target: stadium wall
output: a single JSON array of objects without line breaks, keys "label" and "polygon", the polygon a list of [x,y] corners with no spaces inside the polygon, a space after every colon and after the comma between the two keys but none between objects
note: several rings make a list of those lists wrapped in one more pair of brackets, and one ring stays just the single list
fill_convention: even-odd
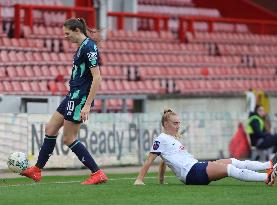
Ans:
[{"label": "stadium wall", "polygon": [[[150,150],[153,140],[161,131],[160,123],[161,113],[135,114],[113,114],[109,114],[91,114],[89,122],[82,125],[78,136],[80,141],[86,146],[96,159],[99,164],[103,166],[120,165],[136,165],[141,163],[145,159],[146,153]],[[222,155],[229,156],[227,148],[229,140],[235,131],[237,124],[237,115],[233,113],[222,113],[184,112],[179,114],[183,121],[181,131],[185,136],[182,140],[187,149],[200,159],[209,158],[217,158]],[[44,126],[51,115],[35,114],[0,114],[0,169],[6,169],[6,161],[10,153],[17,151],[28,153],[31,163],[34,164],[38,155],[39,149],[42,144],[44,136]],[[49,162],[46,168],[73,168],[82,166],[76,156],[67,147],[62,144],[61,133],[57,140],[57,145]]]},{"label": "stadium wall", "polygon": [[[88,122],[83,124],[78,135],[80,141],[85,145],[101,166],[124,165],[134,165],[141,164],[145,158],[152,145],[153,138],[157,136],[161,130],[160,123],[161,113],[152,113],[143,114],[120,113],[98,114],[91,114]],[[211,159],[229,157],[228,146],[231,138],[235,132],[239,122],[246,122],[247,117],[245,114],[233,112],[181,112],[179,115],[182,122],[180,131],[183,135],[182,142],[188,151],[199,159]],[[38,155],[39,149],[42,144],[44,136],[44,127],[50,116],[45,114],[2,114],[0,116],[0,169],[7,169],[6,162],[9,154],[16,151],[20,151],[28,154],[31,164],[35,164]],[[66,146],[62,144],[62,134],[60,133],[57,140],[57,144],[53,154],[46,168],[80,168],[82,165],[74,154]],[[274,115],[272,119],[273,128],[276,130],[277,122]]]},{"label": "stadium wall", "polygon": [[54,112],[59,104],[63,97],[59,96],[25,96],[17,95],[19,96],[13,95],[1,95],[0,98],[0,113],[44,113],[42,114],[50,113]]}]

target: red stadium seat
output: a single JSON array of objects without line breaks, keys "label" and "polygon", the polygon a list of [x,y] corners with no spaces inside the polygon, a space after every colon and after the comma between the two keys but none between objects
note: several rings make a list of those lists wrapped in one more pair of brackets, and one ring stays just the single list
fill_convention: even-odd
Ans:
[{"label": "red stadium seat", "polygon": [[100,85],[99,95],[100,94],[108,94],[109,92],[109,88],[107,84],[107,81],[103,80]]},{"label": "red stadium seat", "polygon": [[64,82],[56,82],[57,90],[59,93],[59,95],[66,95],[68,91],[66,87]]},{"label": "red stadium seat", "polygon": [[33,55],[33,59],[31,59],[37,62],[41,62],[39,63],[43,62],[44,58],[43,60],[43,54],[39,52],[34,52]]},{"label": "red stadium seat", "polygon": [[9,51],[8,54],[10,61],[14,64],[18,63],[19,61],[18,57],[17,59],[16,51],[12,50],[13,51]]},{"label": "red stadium seat", "polygon": [[23,66],[16,66],[15,68],[16,76],[21,77],[19,78],[23,78],[27,76],[24,69],[23,70]]},{"label": "red stadium seat", "polygon": [[31,81],[30,83],[30,87],[31,91],[37,95],[39,95],[41,92],[39,85],[39,81]]},{"label": "red stadium seat", "polygon": [[120,110],[122,106],[121,101],[120,99],[107,99],[107,107],[108,111],[114,111],[116,112]]},{"label": "red stadium seat", "polygon": [[60,62],[59,55],[56,54],[58,53],[51,52],[50,55],[50,59],[57,64]]},{"label": "red stadium seat", "polygon": [[114,83],[114,87],[115,85],[114,89],[119,93],[124,93],[124,89],[122,83],[123,82],[119,80],[115,80]]},{"label": "red stadium seat", "polygon": [[115,88],[114,81],[112,80],[106,80],[108,81],[104,81],[106,82],[106,86],[105,90],[104,90],[106,94],[117,94],[117,90],[115,90]]},{"label": "red stadium seat", "polygon": [[2,63],[7,64],[11,62],[11,60],[9,56],[7,51],[6,50],[2,50],[1,52],[0,50],[0,56]]},{"label": "red stadium seat", "polygon": [[22,30],[23,28],[23,33],[24,37],[28,37],[31,36],[32,32],[30,26],[23,26]]},{"label": "red stadium seat", "polygon": [[[57,57],[59,60],[59,64],[66,65],[67,65],[71,64],[72,60],[73,59],[69,60],[68,61],[68,57],[65,53],[59,52],[61,53],[55,53],[55,55],[59,56]],[[56,63],[58,63],[57,61]]]},{"label": "red stadium seat", "polygon": [[32,69],[35,77],[43,77],[44,76],[41,69],[41,66],[36,65],[32,67],[34,68]]},{"label": "red stadium seat", "polygon": [[[119,95],[126,94],[162,94],[179,91],[183,94],[237,93],[249,88],[265,89],[274,92],[276,83],[276,68],[277,63],[276,52],[277,39],[275,35],[257,35],[245,25],[236,23],[214,23],[213,28],[216,32],[208,32],[209,28],[207,21],[199,22],[194,22],[193,26],[196,32],[192,33],[188,32],[188,24],[184,25],[186,42],[179,42],[176,32],[168,31],[154,32],[153,27],[155,22],[146,20],[138,20],[139,28],[147,28],[147,30],[119,30],[110,31],[106,40],[102,42],[101,51],[102,65],[100,69],[103,80],[99,92],[103,94]],[[33,93],[40,94],[44,93],[59,95],[66,94],[66,89],[63,82],[56,82],[58,76],[61,81],[70,79],[72,67],[72,58],[77,49],[76,45],[63,39],[62,19],[66,15],[46,11],[43,16],[39,11],[34,13],[34,26],[32,31],[29,27],[23,26],[23,32],[24,38],[10,38],[4,37],[0,38],[1,49],[0,54],[0,77],[2,86],[6,93],[9,89],[14,93],[26,92],[30,89]],[[181,15],[208,16],[215,16],[220,15],[216,9],[208,9],[194,7],[193,0],[139,0],[139,6],[138,11],[144,11],[148,13],[155,13],[166,14],[174,18],[169,20],[169,28],[178,29],[176,17]],[[123,103],[114,99],[109,102],[113,111],[119,110],[118,105]],[[40,82],[31,82],[36,80]]]},{"label": "red stadium seat", "polygon": [[21,39],[18,39],[19,43],[20,48],[21,47],[25,50],[30,50],[31,48],[29,46],[27,39],[23,38],[19,38]]},{"label": "red stadium seat", "polygon": [[54,39],[53,42],[53,51],[56,53],[60,52],[60,40],[56,39]]},{"label": "red stadium seat", "polygon": [[0,79],[5,79],[7,76],[6,69],[4,68],[0,68]]},{"label": "red stadium seat", "polygon": [[130,85],[129,81],[123,80],[122,82],[125,94],[126,93],[127,94],[131,94],[132,93],[132,89]]},{"label": "red stadium seat", "polygon": [[3,37],[2,39],[2,43],[4,47],[4,48],[9,49],[7,48],[14,49],[16,48],[12,46],[12,44],[11,39],[7,37]]},{"label": "red stadium seat", "polygon": [[59,75],[60,75],[59,70],[58,71],[57,66],[53,65],[52,65],[47,68],[45,69],[49,70],[49,76],[55,77]]},{"label": "red stadium seat", "polygon": [[25,74],[26,72],[26,77],[31,78],[35,77],[35,76],[34,72],[31,66],[25,66],[23,67]]},{"label": "red stadium seat", "polygon": [[13,38],[12,37],[11,42],[12,48],[13,46],[16,50],[20,50],[20,46],[19,39],[15,38]]},{"label": "red stadium seat", "polygon": [[26,62],[27,60],[24,54],[24,51],[19,51],[15,54],[16,56],[16,57],[18,64],[23,63],[28,64],[28,62]]},{"label": "red stadium seat", "polygon": [[66,66],[60,65],[55,68],[57,68],[57,72],[61,75],[63,75],[65,77],[69,77],[70,74],[69,71]]},{"label": "red stadium seat", "polygon": [[38,86],[40,94],[43,95],[48,95],[52,92],[49,90],[49,87],[47,83],[47,81],[40,81],[39,83],[38,81]]},{"label": "red stadium seat", "polygon": [[5,72],[7,76],[7,77],[12,78],[12,77],[16,77],[15,67],[13,66],[8,66],[5,68]]},{"label": "red stadium seat", "polygon": [[2,83],[4,88],[4,92],[9,93],[13,92],[13,88],[10,82],[8,81],[3,81]]},{"label": "red stadium seat", "polygon": [[4,87],[2,82],[0,80],[0,93],[3,93],[4,91]]},{"label": "red stadium seat", "polygon": [[53,78],[57,77],[52,75],[51,74],[49,67],[50,66],[42,65],[44,66],[40,66],[41,71],[42,75],[41,77],[46,78],[50,79],[49,78],[55,79]]},{"label": "red stadium seat", "polygon": [[16,94],[22,94],[22,88],[20,82],[21,81],[11,81],[11,85],[13,88],[12,92]]},{"label": "red stadium seat", "polygon": [[22,88],[22,92],[26,94],[33,94],[32,91],[30,84],[28,81],[21,81],[20,83]]},{"label": "red stadium seat", "polygon": [[94,101],[94,105],[92,109],[93,110],[99,112],[101,111],[102,105],[102,100],[100,99],[95,99]]},{"label": "red stadium seat", "polygon": [[[49,53],[48,52],[44,52],[41,54],[42,58],[41,60],[50,64],[51,62],[52,64],[52,60]],[[38,59],[40,56],[37,57],[37,58]]]}]

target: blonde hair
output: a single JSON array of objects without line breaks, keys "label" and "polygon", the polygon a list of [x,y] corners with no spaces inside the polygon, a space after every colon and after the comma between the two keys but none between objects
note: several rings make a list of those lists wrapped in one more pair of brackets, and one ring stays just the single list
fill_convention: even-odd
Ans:
[{"label": "blonde hair", "polygon": [[[173,111],[171,110],[173,109],[165,109],[162,116],[161,123],[164,131],[164,125],[166,121],[168,121],[171,116],[176,116],[177,114]],[[174,137],[178,139],[179,139],[183,136],[179,133],[177,133]]]}]

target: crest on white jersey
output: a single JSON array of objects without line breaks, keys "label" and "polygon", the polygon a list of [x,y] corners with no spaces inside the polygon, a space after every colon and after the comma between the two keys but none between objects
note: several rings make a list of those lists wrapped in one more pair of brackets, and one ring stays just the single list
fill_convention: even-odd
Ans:
[{"label": "crest on white jersey", "polygon": [[158,141],[154,141],[153,146],[153,150],[157,150],[159,148],[160,142]]}]

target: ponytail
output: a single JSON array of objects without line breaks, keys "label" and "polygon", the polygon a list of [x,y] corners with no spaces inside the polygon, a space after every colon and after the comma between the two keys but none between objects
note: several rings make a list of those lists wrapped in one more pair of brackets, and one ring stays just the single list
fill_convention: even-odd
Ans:
[{"label": "ponytail", "polygon": [[85,20],[82,18],[73,18],[65,21],[64,26],[73,31],[77,31],[76,30],[78,27],[82,33],[86,36],[90,38],[95,42],[98,47],[102,39],[101,38],[101,31],[95,28],[91,28],[87,27]]}]

